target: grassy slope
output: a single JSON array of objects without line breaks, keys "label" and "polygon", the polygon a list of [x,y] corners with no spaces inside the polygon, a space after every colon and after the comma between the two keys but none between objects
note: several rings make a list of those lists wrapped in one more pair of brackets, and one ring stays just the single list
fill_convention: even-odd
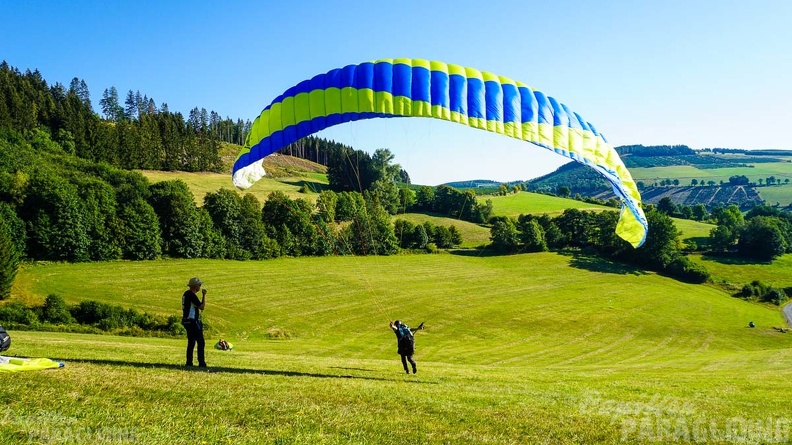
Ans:
[{"label": "grassy slope", "polygon": [[401,219],[409,221],[415,224],[421,224],[427,221],[437,226],[453,226],[457,227],[462,235],[463,241],[461,248],[477,248],[487,245],[491,242],[490,237],[490,228],[477,224],[449,217],[426,214],[414,213],[408,213],[393,216],[391,220]]},{"label": "grassy slope", "polygon": [[699,169],[693,166],[683,166],[640,168],[630,168],[630,172],[635,180],[649,181],[657,179],[674,178],[679,179],[682,185],[689,185],[692,179],[718,182],[722,180],[727,183],[730,176],[739,175],[745,175],[753,182],[758,182],[759,178],[765,180],[768,176],[774,176],[782,181],[786,178],[792,179],[792,163],[786,162],[778,163],[763,163],[755,164],[751,167],[736,167],[709,169]]},{"label": "grassy slope", "polygon": [[[181,179],[187,183],[194,195],[196,204],[202,205],[204,197],[207,193],[216,191],[222,188],[237,190],[231,181],[230,175],[225,174],[209,173],[169,172],[155,171],[140,171],[153,183],[169,180]],[[272,191],[281,191],[293,199],[302,198],[314,201],[317,195],[299,193],[301,182],[309,179],[304,177],[274,179],[266,178],[260,180],[250,188],[239,193],[250,193],[263,203]]]},{"label": "grassy slope", "polygon": [[[601,262],[592,257],[547,253],[501,257],[445,255],[405,255],[390,257],[341,257],[282,259],[267,261],[231,262],[219,260],[173,260],[25,266],[18,279],[36,297],[57,293],[71,303],[86,299],[129,305],[151,312],[169,315],[177,311],[184,278],[197,274],[205,279],[214,309],[207,314],[209,323],[221,334],[258,341],[267,338],[267,330],[277,328],[307,344],[315,343],[331,355],[347,349],[343,342],[363,347],[373,333],[382,338],[381,324],[389,318],[403,317],[413,321],[430,320],[434,328],[426,336],[443,335],[444,347],[435,351],[427,346],[422,355],[442,361],[480,362],[482,358],[504,359],[503,342],[522,354],[541,353],[541,357],[532,357],[546,365],[557,365],[567,356],[592,352],[592,345],[572,342],[564,347],[562,356],[548,355],[545,344],[533,340],[545,338],[556,344],[570,332],[570,339],[584,335],[605,344],[626,336],[651,343],[668,336],[669,329],[695,343],[694,349],[706,340],[711,350],[737,350],[750,347],[749,340],[760,350],[774,344],[763,337],[746,337],[740,329],[749,316],[766,323],[777,321],[779,314],[762,307],[735,301],[707,287],[686,285],[651,274],[643,274],[620,265]],[[466,349],[468,339],[481,337],[481,355],[455,353],[450,345]],[[686,345],[669,345],[669,349],[653,358],[667,362],[670,351],[680,349],[679,357],[692,358]],[[634,357],[636,350],[608,350],[606,363]],[[691,323],[681,322],[678,311],[684,307],[686,312],[708,314]],[[602,364],[603,356],[592,355],[583,363]],[[388,341],[380,356],[389,357],[391,348]],[[703,332],[711,334],[714,338],[688,338]],[[470,326],[481,327],[485,332],[467,332]],[[368,347],[358,358],[369,357],[372,351]],[[357,348],[343,354],[356,356]],[[563,286],[558,286],[558,276],[563,275]],[[95,279],[80,279],[90,273]],[[735,349],[735,342],[744,343]]]},{"label": "grassy slope", "polygon": [[[208,443],[486,443],[607,443],[639,441],[630,426],[646,419],[624,409],[636,406],[669,411],[664,418],[716,422],[722,430],[729,418],[778,419],[785,415],[792,348],[792,335],[778,333],[769,327],[780,323],[779,311],[737,300],[709,287],[688,285],[587,257],[546,253],[500,257],[432,255],[279,259],[260,263],[195,260],[26,266],[19,274],[18,287],[35,299],[54,291],[72,302],[86,298],[129,305],[160,314],[176,313],[185,278],[196,274],[204,278],[210,290],[206,318],[215,328],[210,343],[222,334],[237,346],[230,354],[210,350],[208,360],[217,372],[204,374],[180,371],[184,340],[146,339],[14,331],[13,354],[57,357],[68,361],[66,369],[14,376],[0,385],[0,395],[14,415],[0,425],[0,444],[36,435],[43,428],[114,426],[133,429],[136,439],[145,443],[194,443],[184,431],[199,417],[196,433]],[[415,323],[426,320],[429,329],[418,334],[418,376],[401,377],[393,336],[386,327],[388,317]],[[266,332],[277,329],[292,336],[289,340],[272,340]],[[757,323],[758,329],[745,329],[748,319]]]},{"label": "grassy slope", "polygon": [[[266,157],[264,166],[269,175],[260,180],[251,187],[243,192],[253,194],[263,203],[272,191],[281,191],[293,199],[300,198],[306,199],[312,202],[317,198],[315,193],[300,193],[299,191],[303,185],[307,185],[310,190],[319,191],[327,185],[327,180],[323,166],[307,161],[289,156],[278,155]],[[198,205],[202,205],[204,196],[209,192],[213,192],[223,188],[237,190],[232,182],[230,173],[210,173],[204,172],[196,173],[184,172],[140,171],[153,183],[164,181],[180,179],[186,182],[193,194]]]},{"label": "grassy slope", "polygon": [[770,285],[781,288],[792,287],[792,254],[784,255],[770,263],[753,263],[740,259],[734,259],[704,256],[700,255],[691,255],[692,260],[702,263],[711,272],[715,280],[723,280],[730,283],[742,285],[758,280]]},{"label": "grassy slope", "polygon": [[782,206],[787,206],[792,205],[792,184],[785,184],[787,185],[761,187],[757,189],[761,197],[765,200],[768,205],[774,205],[778,204]]},{"label": "grassy slope", "polygon": [[701,245],[707,243],[709,235],[711,230],[716,227],[714,224],[706,223],[690,220],[676,218],[672,218],[676,227],[682,234],[681,238],[684,240],[689,239],[693,239]]},{"label": "grassy slope", "polygon": [[552,216],[560,214],[567,208],[574,208],[582,210],[615,210],[612,208],[559,197],[527,192],[522,192],[515,194],[511,194],[504,196],[493,196],[479,197],[478,200],[483,202],[487,199],[492,199],[495,216],[507,216],[516,217],[520,214],[539,214],[546,213]]}]

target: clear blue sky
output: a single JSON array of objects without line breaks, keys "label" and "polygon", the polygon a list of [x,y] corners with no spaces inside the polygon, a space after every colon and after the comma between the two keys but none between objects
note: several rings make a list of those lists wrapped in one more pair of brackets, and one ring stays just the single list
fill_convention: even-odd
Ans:
[{"label": "clear blue sky", "polygon": [[[792,121],[792,0],[542,1],[518,0],[282,1],[26,1],[0,0],[0,58],[21,70],[38,68],[48,82],[68,84],[74,76],[87,81],[95,108],[105,88],[115,86],[123,98],[130,88],[186,114],[194,106],[216,111],[224,117],[252,119],[279,94],[297,82],[340,66],[383,58],[424,58],[459,64],[514,78],[560,100],[597,127],[614,144],[687,144],[694,148],[716,147],[792,149],[789,126]],[[509,138],[430,119],[387,119],[345,124],[319,134],[370,152],[379,147],[390,148],[416,183],[433,185],[450,181],[481,178],[501,181],[527,179],[549,172],[567,160],[557,155]]]}]

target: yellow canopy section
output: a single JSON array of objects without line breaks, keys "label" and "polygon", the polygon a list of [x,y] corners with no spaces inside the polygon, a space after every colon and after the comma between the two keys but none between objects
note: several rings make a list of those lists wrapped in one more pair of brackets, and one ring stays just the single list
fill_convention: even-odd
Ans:
[{"label": "yellow canopy section", "polygon": [[33,358],[31,359],[0,356],[0,373],[11,373],[29,371],[34,371],[53,368],[59,368],[64,366],[64,364],[47,358]]}]

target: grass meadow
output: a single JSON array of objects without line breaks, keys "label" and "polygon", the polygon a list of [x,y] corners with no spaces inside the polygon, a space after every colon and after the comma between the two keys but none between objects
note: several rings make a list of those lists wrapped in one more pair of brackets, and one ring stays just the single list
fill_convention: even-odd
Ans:
[{"label": "grass meadow", "polygon": [[689,256],[692,260],[704,265],[712,274],[714,280],[743,285],[758,280],[775,287],[782,288],[792,287],[792,254],[784,255],[776,259],[772,263],[754,262],[739,258],[720,257],[695,254]]},{"label": "grass meadow", "polygon": [[[204,201],[204,197],[207,193],[216,191],[222,188],[240,191],[232,184],[230,174],[199,172],[201,173],[153,171],[139,171],[152,183],[179,179],[187,183],[194,196],[197,205],[202,206]],[[314,173],[305,176],[296,176],[274,179],[266,177],[260,180],[251,187],[240,193],[248,193],[253,195],[262,203],[266,201],[270,193],[277,191],[281,191],[292,199],[302,198],[314,203],[318,193],[301,193],[300,190],[303,185],[318,191],[327,182]]]},{"label": "grass meadow", "polygon": [[421,224],[428,221],[437,226],[455,226],[460,232],[464,242],[458,247],[463,248],[482,248],[490,243],[490,228],[482,225],[458,219],[440,215],[417,213],[407,213],[393,216],[391,220],[402,219],[417,224]]},{"label": "grass meadow", "polygon": [[776,163],[759,163],[746,167],[736,167],[705,169],[700,169],[693,166],[677,166],[642,168],[631,168],[630,173],[635,180],[647,182],[665,179],[680,179],[680,185],[690,185],[691,179],[696,179],[700,182],[713,180],[717,183],[722,180],[727,184],[730,176],[745,175],[752,182],[756,182],[760,179],[764,180],[770,176],[775,176],[777,180],[792,179],[792,162],[778,162]]},{"label": "grass meadow", "polygon": [[785,184],[785,185],[758,187],[757,190],[762,198],[766,201],[767,205],[792,206],[792,184]]},{"label": "grass meadow", "polygon": [[[201,276],[208,288],[206,316],[209,346],[222,337],[236,345],[230,353],[208,349],[209,373],[182,369],[184,340],[13,331],[12,355],[52,357],[67,362],[63,369],[5,376],[0,391],[6,410],[0,418],[0,443],[275,443],[499,443],[659,443],[674,440],[715,443],[791,443],[787,385],[792,375],[792,336],[771,329],[782,322],[779,309],[742,301],[712,287],[683,284],[657,275],[580,254],[539,253],[504,256],[437,254],[372,257],[288,258],[264,261],[181,260],[25,265],[19,272],[12,298],[38,302],[52,292],[72,303],[88,298],[164,315],[179,313],[180,295],[189,276]],[[417,334],[418,375],[403,375],[387,321],[398,318],[414,326],[425,320],[427,329]]]},{"label": "grass meadow", "polygon": [[[318,164],[298,158],[282,155],[267,157],[264,161],[264,167],[268,174],[242,193],[249,193],[255,196],[261,203],[265,202],[270,193],[278,190],[293,199],[302,198],[314,203],[318,192],[324,189],[328,183],[324,167]],[[203,172],[175,172],[144,170],[140,171],[150,182],[154,183],[171,180],[183,180],[193,193],[197,205],[203,205],[205,195],[210,192],[214,192],[222,188],[238,190],[233,184],[230,172],[234,155],[239,147],[224,143],[223,149],[226,172],[219,173]],[[309,193],[301,193],[303,186],[308,187]]]},{"label": "grass meadow", "polygon": [[504,196],[493,196],[479,197],[478,200],[482,202],[488,199],[492,200],[494,216],[508,216],[516,218],[519,214],[547,214],[551,216],[556,216],[561,214],[566,208],[573,208],[581,210],[593,211],[604,210],[616,210],[615,208],[604,206],[553,196],[528,192],[515,193]]}]

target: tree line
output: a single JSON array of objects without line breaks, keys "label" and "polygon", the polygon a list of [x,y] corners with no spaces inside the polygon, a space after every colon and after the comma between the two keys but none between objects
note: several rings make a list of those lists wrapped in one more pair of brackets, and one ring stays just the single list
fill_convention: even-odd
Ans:
[{"label": "tree line", "polygon": [[[138,91],[129,90],[123,100],[114,86],[104,90],[99,103],[100,114],[94,111],[89,89],[85,81],[74,77],[68,87],[56,82],[50,86],[38,70],[21,72],[4,61],[0,65],[0,129],[12,130],[23,134],[37,130],[48,132],[52,140],[62,146],[66,152],[87,160],[106,163],[125,169],[140,169],[174,171],[220,171],[223,165],[220,153],[222,143],[243,145],[252,125],[249,120],[222,118],[219,113],[196,107],[185,116],[181,113],[170,111],[167,103],[157,104],[155,100]],[[331,140],[310,136],[282,148],[280,152],[312,161],[330,167],[330,178],[346,190],[360,191],[370,188],[373,170],[381,159]],[[410,183],[408,172],[398,168],[397,182]]]},{"label": "tree line", "polygon": [[[397,164],[393,164],[394,155],[387,149],[376,149],[373,155],[338,142],[311,135],[303,138],[282,148],[279,153],[285,154],[314,162],[328,167],[328,180],[336,189],[348,191],[359,191],[370,189],[373,183],[384,175],[396,182],[406,184],[410,184],[409,174]],[[389,165],[390,170],[382,173],[383,165]]]},{"label": "tree line", "polygon": [[792,156],[792,150],[776,149],[767,149],[753,150],[741,149],[719,148],[706,148],[701,150],[707,152],[707,151],[715,153],[732,154],[743,154],[755,156]]},{"label": "tree line", "polygon": [[34,131],[46,131],[65,151],[81,158],[126,169],[145,169],[199,171],[219,171],[222,165],[219,153],[220,141],[237,142],[244,139],[251,123],[220,118],[217,113],[196,108],[191,111],[187,120],[180,112],[170,112],[166,103],[156,106],[154,100],[129,91],[124,107],[119,103],[115,87],[106,90],[100,102],[104,118],[94,112],[89,91],[85,81],[75,77],[67,87],[57,82],[50,86],[38,70],[22,72],[3,61],[0,65],[0,129],[12,130],[23,134]]},{"label": "tree line", "polygon": [[759,261],[771,261],[786,253],[792,253],[792,214],[769,206],[756,206],[744,215],[737,206],[733,205],[726,208],[713,209],[712,216],[717,225],[709,234],[709,247],[714,253],[719,254],[729,253],[747,259]]},{"label": "tree line", "polygon": [[637,145],[628,145],[615,147],[615,149],[619,155],[629,155],[645,157],[666,156],[677,156],[694,155],[697,153],[692,149],[685,145],[667,145],[645,146],[639,144]]},{"label": "tree line", "polygon": [[167,317],[140,312],[134,308],[126,309],[119,305],[112,305],[88,299],[74,305],[68,305],[59,295],[49,294],[42,305],[27,305],[19,301],[12,301],[0,306],[0,319],[5,327],[17,330],[60,331],[97,334],[110,333],[117,335],[144,336],[166,336],[183,335],[185,330],[181,323],[181,316],[172,315]]},{"label": "tree line", "polygon": [[422,225],[426,240],[405,237],[404,225],[398,239],[390,215],[410,206],[410,189],[386,188],[397,192],[392,196],[384,193],[388,175],[397,171],[386,152],[382,153],[381,176],[375,182],[384,185],[361,192],[322,190],[314,204],[303,198],[292,199],[281,192],[273,192],[263,204],[251,194],[241,195],[234,190],[222,189],[207,194],[199,207],[185,182],[179,180],[151,183],[139,173],[85,160],[68,153],[44,131],[35,130],[25,134],[0,129],[0,299],[8,295],[20,259],[74,262],[116,260],[147,260],[165,256],[183,258],[264,259],[282,256],[321,255],[387,255],[396,253],[401,248],[426,248],[428,244],[451,248],[462,241],[457,229]]},{"label": "tree line", "polygon": [[[738,205],[716,206],[709,212],[704,204],[689,205],[675,204],[669,197],[664,197],[657,203],[656,210],[669,216],[712,223],[717,226],[710,231],[708,239],[708,247],[711,252],[717,254],[731,254],[748,259],[760,261],[771,261],[786,253],[792,253],[792,214],[774,207],[763,205],[756,206],[744,214]],[[698,250],[699,246],[692,244],[686,248],[690,250]]]},{"label": "tree line", "polygon": [[517,218],[505,217],[495,217],[491,219],[492,224],[491,231],[492,247],[497,251],[503,253],[530,252],[545,251],[549,249],[574,249],[591,252],[603,257],[609,258],[658,272],[690,283],[703,283],[710,278],[709,272],[704,268],[690,261],[681,251],[678,239],[680,234],[670,217],[650,207],[646,212],[650,235],[641,247],[635,248],[615,234],[619,213],[614,211],[584,211],[576,209],[566,209],[561,215],[554,217],[547,216],[521,215]]}]

